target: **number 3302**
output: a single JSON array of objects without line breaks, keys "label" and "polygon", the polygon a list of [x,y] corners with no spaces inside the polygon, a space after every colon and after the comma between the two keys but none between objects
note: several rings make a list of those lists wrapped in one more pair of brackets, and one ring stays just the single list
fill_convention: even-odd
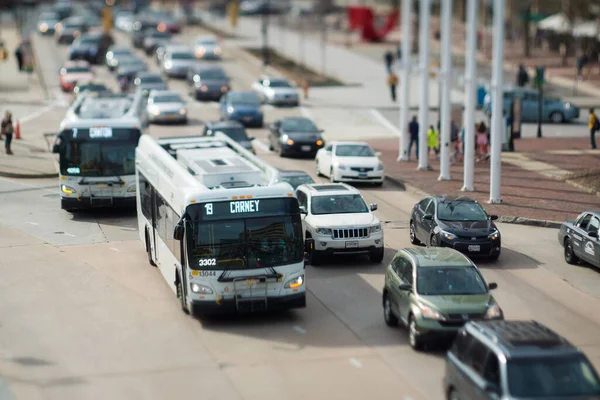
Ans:
[{"label": "number 3302", "polygon": [[216,264],[216,259],[212,258],[213,259],[200,259],[199,262],[199,266],[215,266]]}]

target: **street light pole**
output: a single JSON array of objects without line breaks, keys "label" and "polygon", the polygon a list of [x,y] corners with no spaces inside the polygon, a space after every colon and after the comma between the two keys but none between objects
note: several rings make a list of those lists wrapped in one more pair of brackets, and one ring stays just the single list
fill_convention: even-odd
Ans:
[{"label": "street light pole", "polygon": [[504,135],[506,134],[506,129],[505,118],[503,110],[504,78],[503,74],[504,40],[504,28],[505,0],[495,0],[494,3],[493,45],[492,78],[492,117],[490,169],[490,203],[496,204],[501,202],[501,149]]},{"label": "street light pole", "polygon": [[419,159],[418,170],[429,170],[428,155],[428,148],[427,144],[428,140],[427,131],[429,127],[429,62],[430,22],[431,0],[420,0],[419,18],[420,18],[419,26],[420,30],[419,35],[419,58],[421,79],[420,82],[420,88],[421,94],[419,112]]},{"label": "street light pole", "polygon": [[269,65],[269,59],[268,36],[269,14],[270,0],[267,0],[266,5],[266,9],[262,16],[262,26],[263,46],[262,50],[263,54],[263,64],[265,67]]},{"label": "street light pole", "polygon": [[400,87],[401,91],[400,106],[400,136],[398,161],[407,161],[411,155],[407,153],[408,130],[410,103],[409,95],[410,87],[410,73],[412,48],[411,47],[412,40],[411,35],[412,31],[411,20],[412,14],[413,0],[402,0],[401,20],[402,28],[402,50],[401,67],[402,66]]},{"label": "street light pole", "polygon": [[451,94],[452,68],[452,56],[451,52],[452,38],[452,8],[453,4],[452,0],[444,0],[441,6],[441,20],[442,24],[441,35],[441,71],[440,75],[441,93],[441,105],[440,110],[441,114],[440,167],[440,173],[439,180],[450,180],[450,153],[451,131]]},{"label": "street light pole", "polygon": [[475,112],[476,98],[477,66],[476,62],[477,42],[478,11],[479,0],[468,0],[467,7],[467,49],[465,57],[465,92],[464,129],[464,182],[461,191],[474,191],[474,158],[475,136]]}]

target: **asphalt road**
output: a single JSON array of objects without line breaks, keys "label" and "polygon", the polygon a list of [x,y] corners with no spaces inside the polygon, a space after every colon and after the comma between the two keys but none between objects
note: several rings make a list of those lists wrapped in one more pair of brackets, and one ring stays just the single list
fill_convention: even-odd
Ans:
[{"label": "asphalt road", "polygon": [[[361,399],[366,398],[441,399],[444,368],[444,346],[420,354],[410,349],[404,329],[388,329],[383,320],[381,297],[384,269],[397,249],[410,246],[407,228],[410,208],[419,199],[387,182],[380,188],[360,187],[367,201],[379,204],[377,214],[385,224],[386,255],[383,264],[372,265],[367,259],[343,257],[319,267],[307,266],[308,306],[304,310],[274,314],[223,318],[212,321],[199,321],[183,315],[176,298],[156,269],[149,266],[136,230],[135,213],[96,212],[71,214],[60,210],[57,180],[20,180],[0,179],[0,277],[0,399],[158,399],[179,397],[209,399]],[[504,249],[499,262],[479,264],[486,279],[499,285],[495,294],[508,319],[535,319],[550,326],[582,348],[600,369],[600,271],[591,268],[566,265],[553,229],[500,224]],[[185,126],[150,126],[153,137],[199,134],[204,120],[218,119],[214,104],[189,101],[191,123]],[[268,122],[285,115],[325,115],[328,126],[339,126],[328,138],[342,138],[356,123],[334,107],[328,113],[302,108],[265,108]],[[233,89],[246,89],[261,71],[241,59],[234,48],[226,45],[224,66],[233,79]],[[258,155],[277,167],[315,172],[313,160],[280,158],[266,149],[266,129],[251,129]],[[56,47],[50,38],[36,39],[47,81],[56,86],[56,74],[65,56],[65,49]],[[31,122],[41,133],[56,128],[62,116],[60,108]],[[115,80],[102,66],[97,68],[99,78],[116,86]],[[180,81],[170,81],[171,88],[186,94],[186,85]],[[182,40],[188,40],[199,31],[190,29]]]}]

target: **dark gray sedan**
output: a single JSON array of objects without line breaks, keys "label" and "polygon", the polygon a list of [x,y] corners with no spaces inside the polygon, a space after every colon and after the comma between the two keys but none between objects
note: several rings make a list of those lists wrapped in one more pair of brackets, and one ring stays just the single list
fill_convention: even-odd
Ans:
[{"label": "dark gray sedan", "polygon": [[188,82],[193,92],[194,96],[197,100],[218,100],[226,93],[230,90],[230,79],[223,68],[218,66],[203,66],[199,65],[192,68],[188,73]]},{"label": "dark gray sedan", "polygon": [[561,226],[558,235],[558,241],[564,248],[564,253],[565,261],[570,264],[576,264],[581,260],[600,268],[600,242],[599,238],[600,216],[600,211],[587,211],[580,214],[577,219],[565,221]]},{"label": "dark gray sedan", "polygon": [[140,88],[145,96],[148,96],[151,90],[168,90],[168,86],[159,73],[147,72],[139,72],[134,80],[134,84],[136,88]]}]

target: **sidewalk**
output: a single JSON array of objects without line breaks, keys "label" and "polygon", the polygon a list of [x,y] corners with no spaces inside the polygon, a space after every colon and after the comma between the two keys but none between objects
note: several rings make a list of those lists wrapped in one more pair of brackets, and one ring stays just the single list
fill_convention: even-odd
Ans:
[{"label": "sidewalk", "polygon": [[[536,221],[547,226],[557,226],[539,221],[551,221],[558,222],[575,217],[581,212],[588,209],[596,209],[600,207],[600,196],[589,193],[564,181],[564,177],[573,169],[561,169],[569,165],[559,162],[563,156],[545,152],[527,153],[502,153],[501,197],[502,203],[498,205],[489,204],[490,177],[489,164],[475,164],[475,192],[462,192],[464,167],[462,162],[451,166],[451,181],[438,181],[440,161],[430,157],[431,171],[418,171],[413,149],[412,162],[397,162],[398,150],[398,139],[383,139],[368,141],[374,148],[382,153],[381,159],[386,167],[386,177],[390,180],[405,186],[406,190],[412,190],[422,194],[443,195],[468,195],[480,201],[489,213],[502,216],[504,220],[513,220],[517,218]],[[569,139],[576,154],[571,156],[587,161],[586,168],[598,168],[600,164],[600,151],[594,154],[587,154],[589,146],[587,142]],[[535,147],[544,148],[553,146],[558,139],[544,138],[540,139],[521,139],[516,144],[531,150]]]}]

